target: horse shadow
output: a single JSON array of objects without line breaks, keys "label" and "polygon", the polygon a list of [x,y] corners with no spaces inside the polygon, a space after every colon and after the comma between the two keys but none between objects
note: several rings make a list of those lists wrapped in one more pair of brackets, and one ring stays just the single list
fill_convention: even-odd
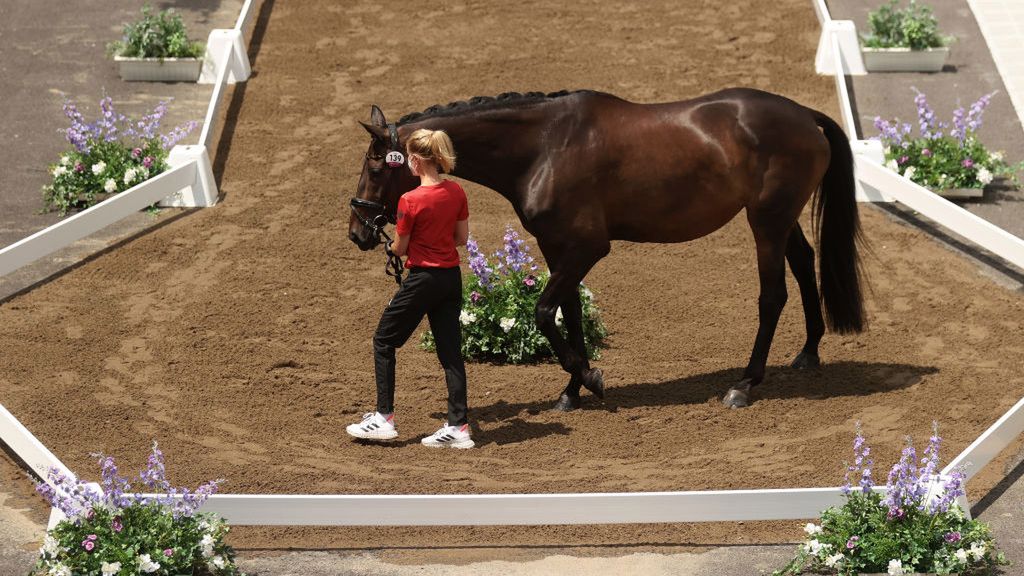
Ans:
[{"label": "horse shadow", "polygon": [[[801,398],[812,401],[845,396],[865,396],[912,386],[928,375],[939,372],[937,367],[893,363],[853,362],[843,361],[808,370],[799,370],[787,367],[775,367],[770,369],[764,382],[754,388],[751,394],[755,409],[759,400]],[[662,381],[629,384],[607,388],[605,401],[601,402],[591,396],[585,397],[581,410],[604,410],[613,412],[628,408],[703,404],[720,399],[742,377],[742,367]],[[552,408],[555,398],[548,398],[532,402],[510,403],[501,400],[473,408],[473,418],[480,421],[521,420],[521,414],[535,415]]]}]

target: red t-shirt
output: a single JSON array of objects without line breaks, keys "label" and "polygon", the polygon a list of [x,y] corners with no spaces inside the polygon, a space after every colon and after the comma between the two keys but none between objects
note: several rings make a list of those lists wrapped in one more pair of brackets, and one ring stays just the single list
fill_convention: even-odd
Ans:
[{"label": "red t-shirt", "polygon": [[419,267],[450,268],[460,265],[460,257],[455,246],[454,235],[456,222],[468,219],[468,202],[465,192],[458,183],[448,180],[442,180],[439,184],[419,187],[402,195],[398,202],[396,231],[399,236],[410,236],[407,252],[406,268]]}]

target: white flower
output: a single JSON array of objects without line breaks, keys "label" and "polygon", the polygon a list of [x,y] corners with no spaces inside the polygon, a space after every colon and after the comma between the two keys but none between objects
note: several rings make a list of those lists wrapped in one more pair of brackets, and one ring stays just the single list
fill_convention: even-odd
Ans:
[{"label": "white flower", "polygon": [[200,543],[202,547],[202,552],[205,557],[212,557],[214,554],[213,545],[214,547],[214,541],[213,537],[208,534],[205,534]]},{"label": "white flower", "polygon": [[117,189],[117,185],[114,179],[108,179],[104,182],[104,190],[109,193],[114,193]]},{"label": "white flower", "polygon": [[1002,151],[998,151],[991,154],[991,158],[996,161],[1001,161],[1004,159],[1004,155]]},{"label": "white flower", "polygon": [[967,563],[968,553],[965,549],[959,549],[954,554],[957,559],[960,563]]},{"label": "white flower", "polygon": [[501,318],[499,322],[500,327],[502,328],[505,333],[509,332],[514,325],[515,327],[516,321],[514,318]]},{"label": "white flower", "polygon": [[983,184],[989,184],[993,179],[993,174],[988,170],[984,167],[979,167],[977,173],[977,177],[979,181]]},{"label": "white flower", "polygon": [[125,172],[123,180],[124,184],[129,185],[136,177],[136,171],[134,168],[130,168]]},{"label": "white flower", "polygon": [[67,169],[64,165],[60,165],[53,168],[52,174],[54,177],[58,177],[67,173]]},{"label": "white flower", "polygon": [[100,174],[105,170],[106,166],[105,162],[101,162],[94,164],[91,168],[92,172],[96,175]]},{"label": "white flower", "polygon": [[807,523],[803,529],[808,535],[812,535],[822,533],[823,530],[822,527],[817,525],[813,523]]},{"label": "white flower", "polygon": [[581,291],[584,297],[590,300],[594,299],[593,298],[593,293],[587,288],[581,284],[582,291],[581,289]]},{"label": "white flower", "polygon": [[60,552],[61,548],[59,544],[59,541],[49,534],[47,534],[44,539],[43,545],[40,549],[40,554],[45,554],[51,556],[56,556]]},{"label": "white flower", "polygon": [[226,565],[225,559],[221,556],[217,556],[212,559],[212,563],[215,567],[219,569],[223,569]]},{"label": "white flower", "polygon": [[913,166],[911,166],[906,169],[904,173],[904,177],[908,179],[912,179],[917,169]]},{"label": "white flower", "polygon": [[103,562],[101,566],[102,576],[112,576],[121,570],[121,566],[120,562],[112,562],[114,563]]},{"label": "white flower", "polygon": [[832,568],[843,562],[846,559],[842,553],[838,553],[827,557],[824,562],[826,566]]},{"label": "white flower", "polygon": [[894,159],[892,159],[885,163],[886,167],[893,171],[898,173],[899,171],[899,167],[897,161]]},{"label": "white flower", "polygon": [[815,556],[830,549],[832,545],[825,543],[820,542],[816,539],[812,539],[805,544],[804,547],[806,551]]},{"label": "white flower", "polygon": [[66,155],[62,155],[60,161],[61,166],[65,166],[69,165],[70,161],[70,157]]},{"label": "white flower", "polygon": [[897,559],[891,559],[888,564],[888,570],[887,574],[890,576],[902,576],[904,573],[904,571],[901,560]]},{"label": "white flower", "polygon": [[143,554],[138,557],[139,569],[142,572],[147,573],[151,573],[155,572],[160,569],[160,564],[151,560],[150,554]]},{"label": "white flower", "polygon": [[149,174],[149,169],[143,166],[136,169],[137,174],[141,175],[142,178],[148,178]]},{"label": "white flower", "polygon": [[945,173],[939,175],[938,180],[940,184],[946,181],[948,177]]},{"label": "white flower", "polygon": [[73,576],[71,570],[63,564],[59,563],[52,566],[48,572],[48,576]]},{"label": "white flower", "polygon": [[463,310],[460,314],[459,319],[461,324],[465,326],[471,324],[477,320],[476,314]]},{"label": "white flower", "polygon": [[563,316],[561,308],[559,307],[556,311],[555,320],[556,326],[562,326],[563,320]]},{"label": "white flower", "polygon": [[985,543],[975,542],[971,544],[969,552],[975,561],[980,561],[984,556],[986,548]]}]

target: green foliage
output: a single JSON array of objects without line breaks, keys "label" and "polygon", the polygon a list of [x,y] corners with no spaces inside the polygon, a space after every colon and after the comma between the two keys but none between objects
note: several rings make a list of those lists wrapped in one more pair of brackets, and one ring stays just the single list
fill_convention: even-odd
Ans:
[{"label": "green foliage", "polygon": [[198,58],[203,56],[205,47],[202,43],[189,40],[184,24],[179,14],[170,9],[153,14],[149,5],[142,8],[142,18],[134,23],[124,24],[122,40],[109,43],[108,51],[118,56],[137,58]]},{"label": "green foliage", "polygon": [[[234,550],[223,541],[229,530],[228,525],[211,514],[204,513],[175,517],[167,507],[155,502],[137,503],[115,510],[97,506],[92,509],[91,517],[77,521],[65,520],[49,531],[39,561],[30,576],[59,574],[64,567],[72,575],[102,575],[105,564],[109,573],[123,576],[145,574],[174,576],[186,574],[197,576],[232,576],[240,574],[234,559]],[[93,537],[94,548],[88,550],[82,545]],[[120,564],[120,570],[110,571],[116,562]]]},{"label": "green foliage", "polygon": [[[462,329],[462,353],[464,358],[471,360],[518,364],[537,361],[552,357],[554,353],[548,341],[537,328],[535,320],[537,302],[549,279],[549,272],[538,273],[526,245],[510,227],[506,233],[504,249],[496,254],[499,262],[494,267],[478,249],[476,242],[471,239],[467,244],[470,257],[470,266],[474,273],[463,283],[463,308],[460,318]],[[582,307],[582,321],[585,342],[590,359],[597,359],[607,331],[602,322],[591,291],[581,284],[579,290]],[[433,334],[427,330],[420,342],[425,349],[435,350]],[[561,308],[556,315],[556,322],[564,337],[566,333]]]},{"label": "green foliage", "polygon": [[908,6],[902,9],[898,9],[899,0],[892,0],[887,4],[883,5],[878,10],[870,12],[868,16],[869,33],[862,35],[864,46],[872,48],[894,48],[899,47],[917,50],[941,47],[949,44],[954,38],[940,36],[937,22],[930,7],[918,5],[915,0],[911,0]]},{"label": "green foliage", "polygon": [[59,162],[48,167],[54,181],[42,188],[45,210],[56,211],[62,216],[72,211],[84,209],[112,195],[125,190],[167,169],[167,151],[163,149],[159,139],[155,138],[144,142],[140,148],[133,148],[119,141],[101,141],[94,143],[88,151],[71,150],[62,155]]}]

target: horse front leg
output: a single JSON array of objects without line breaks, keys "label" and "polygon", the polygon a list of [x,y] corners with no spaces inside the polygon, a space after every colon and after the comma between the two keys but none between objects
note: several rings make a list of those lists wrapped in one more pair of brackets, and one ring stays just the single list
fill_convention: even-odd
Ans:
[{"label": "horse front leg", "polygon": [[578,396],[582,385],[599,398],[604,398],[604,389],[602,373],[600,369],[591,369],[589,363],[589,356],[584,336],[582,304],[578,287],[572,293],[567,300],[563,302],[561,308],[564,324],[571,348],[583,359],[583,372],[585,376],[582,380],[578,378],[571,378],[564,394]]},{"label": "horse front leg", "polygon": [[[582,329],[582,315],[578,289],[579,283],[594,264],[607,253],[610,246],[605,243],[604,250],[567,250],[563,254],[571,254],[571,258],[558,258],[553,265],[549,250],[545,253],[552,268],[551,276],[539,299],[536,310],[537,327],[550,343],[562,367],[570,376],[569,382],[553,408],[557,410],[568,411],[581,407],[580,388],[585,387],[601,399],[604,395],[603,377],[601,371],[590,367],[585,347]],[[556,313],[561,306],[568,336],[568,342],[563,336],[556,323]]]}]

